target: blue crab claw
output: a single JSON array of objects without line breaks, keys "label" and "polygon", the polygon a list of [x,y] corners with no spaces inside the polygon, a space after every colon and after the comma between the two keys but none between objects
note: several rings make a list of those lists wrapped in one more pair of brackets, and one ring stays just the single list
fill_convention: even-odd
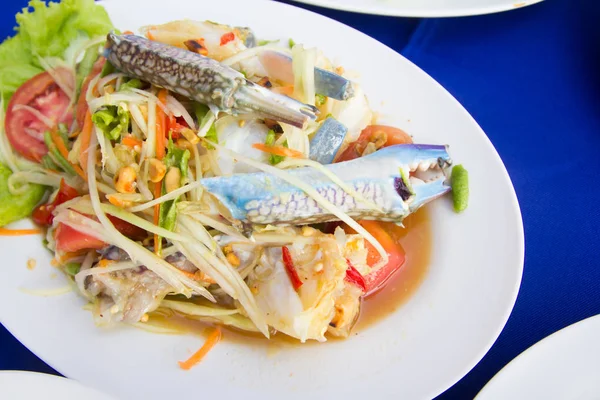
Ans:
[{"label": "blue crab claw", "polygon": [[[314,67],[314,81],[316,93],[339,100],[348,100],[354,96],[354,87],[352,82],[340,75],[317,67]],[[293,83],[292,58],[284,54],[278,53],[274,51],[265,51],[259,54],[259,59],[270,77],[288,83]]]},{"label": "blue crab claw", "polygon": [[221,111],[231,114],[255,113],[262,117],[290,124],[300,128],[305,128],[310,120],[314,120],[318,111],[314,106],[302,103],[288,97],[274,93],[248,80],[239,72],[215,60],[187,50],[157,42],[135,35],[117,35],[109,32],[104,54],[110,63],[126,74],[162,87],[197,101],[217,108]]},{"label": "blue crab claw", "polygon": [[[293,178],[308,184],[331,203],[353,218],[400,222],[407,216],[423,205],[448,192],[451,187],[446,184],[445,169],[452,164],[446,146],[428,145],[395,145],[354,160],[325,166],[363,198],[359,199],[345,191],[316,169],[310,168],[299,168],[287,171]],[[247,223],[260,224],[287,224],[300,225],[330,221],[338,219],[319,205],[315,200],[300,189],[275,176],[264,173],[252,173],[202,179],[203,186],[230,211],[231,217]]]}]

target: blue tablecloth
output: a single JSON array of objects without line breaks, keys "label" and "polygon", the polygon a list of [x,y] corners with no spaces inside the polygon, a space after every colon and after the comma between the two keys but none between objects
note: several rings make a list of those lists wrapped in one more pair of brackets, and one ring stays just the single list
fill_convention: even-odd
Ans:
[{"label": "blue tablecloth", "polygon": [[[501,336],[485,358],[463,379],[438,398],[443,399],[471,399],[503,366],[532,344],[563,327],[600,312],[600,249],[599,236],[600,214],[598,206],[600,195],[600,2],[592,0],[548,0],[539,4],[510,12],[485,16],[425,20],[361,15],[312,7],[306,7],[357,28],[402,53],[440,82],[463,104],[485,130],[502,157],[512,178],[521,206],[525,226],[526,252],[523,282],[515,308]],[[48,372],[54,371],[26,349],[0,326],[0,369],[21,369]],[[25,0],[15,0],[2,6],[0,17],[0,38],[11,34],[14,13],[25,4]]]}]

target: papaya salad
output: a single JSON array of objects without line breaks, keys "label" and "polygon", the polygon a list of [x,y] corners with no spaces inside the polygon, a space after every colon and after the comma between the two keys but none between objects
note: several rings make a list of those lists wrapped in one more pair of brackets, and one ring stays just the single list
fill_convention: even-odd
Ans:
[{"label": "papaya salad", "polygon": [[[135,33],[114,28],[104,8],[90,0],[67,0],[51,4],[35,0],[17,16],[16,35],[0,44],[0,90],[2,94],[0,148],[0,226],[29,217],[44,230],[44,245],[52,252],[54,265],[70,277],[100,326],[150,323],[155,314],[170,314],[271,337],[278,331],[302,342],[312,340],[323,342],[328,337],[348,337],[358,317],[363,299],[381,289],[404,262],[404,252],[386,231],[383,221],[398,223],[424,205],[452,191],[456,211],[466,208],[468,192],[466,169],[453,165],[445,145],[413,143],[413,138],[398,128],[373,124],[375,115],[359,82],[320,51],[290,40],[260,41],[251,29],[213,22],[182,20],[142,27]],[[2,227],[3,234],[24,232]]]}]

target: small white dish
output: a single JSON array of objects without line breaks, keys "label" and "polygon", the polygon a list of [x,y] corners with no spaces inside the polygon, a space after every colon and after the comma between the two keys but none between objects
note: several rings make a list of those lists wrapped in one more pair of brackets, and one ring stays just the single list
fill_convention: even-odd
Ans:
[{"label": "small white dish", "polygon": [[515,0],[294,0],[302,3],[329,8],[368,14],[409,17],[450,17],[480,15],[513,10],[538,3],[543,0],[527,0],[523,1]]},{"label": "small white dish", "polygon": [[53,375],[23,371],[0,371],[0,399],[21,400],[34,400],[38,399],[51,400],[116,400],[116,399],[100,392],[82,385],[76,381]]},{"label": "small white dish", "polygon": [[482,390],[475,400],[528,399],[565,400],[600,400],[600,314],[569,326],[545,338],[522,353],[502,369]]}]

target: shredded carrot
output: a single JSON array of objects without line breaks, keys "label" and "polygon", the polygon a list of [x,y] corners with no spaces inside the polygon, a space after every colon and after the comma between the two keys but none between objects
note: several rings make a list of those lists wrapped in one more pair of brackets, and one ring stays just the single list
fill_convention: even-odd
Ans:
[{"label": "shredded carrot", "polygon": [[60,254],[60,256],[53,258],[51,262],[51,265],[56,266],[63,265],[68,262],[68,261],[81,256],[85,255],[89,250],[87,249],[83,249],[73,252],[67,252]]},{"label": "shredded carrot", "polygon": [[[153,221],[156,226],[160,225],[159,224],[160,204],[156,204],[154,207],[154,212]],[[160,238],[158,234],[154,234],[154,252],[158,255],[160,252]],[[155,184],[154,191],[154,195],[155,199],[161,197],[161,192],[162,184],[163,183],[159,182]]]},{"label": "shredded carrot", "polygon": [[122,144],[131,148],[135,148],[135,146],[139,146],[141,147],[143,143],[140,139],[138,139],[131,135],[127,135],[121,140],[121,144]]},{"label": "shredded carrot", "polygon": [[220,341],[221,337],[221,331],[217,326],[209,336],[206,341],[201,348],[188,359],[184,361],[180,361],[179,365],[182,369],[186,370],[190,369],[201,361],[208,352]]},{"label": "shredded carrot", "polygon": [[[169,128],[168,127],[166,121],[166,116],[160,107],[156,106],[156,155],[159,160],[163,158],[165,154],[166,140],[166,135],[169,133],[165,131]],[[162,89],[158,94],[158,99],[162,104],[166,104],[167,93],[167,89]]]},{"label": "shredded carrot", "polygon": [[127,30],[122,33],[125,35],[132,35],[135,33],[131,32],[133,31]]},{"label": "shredded carrot", "polygon": [[154,41],[155,39],[154,35],[151,32],[151,30],[148,30],[146,33],[147,38],[150,40]]},{"label": "shredded carrot", "polygon": [[90,111],[88,109],[85,116],[83,128],[81,134],[81,143],[79,161],[81,167],[85,175],[84,179],[87,180],[87,155],[89,148],[91,137],[93,124]]},{"label": "shredded carrot", "polygon": [[[52,140],[60,154],[68,161],[68,149],[56,130],[51,130],[50,135]],[[86,176],[80,166],[72,163],[70,163],[73,168],[79,176],[86,180]]]},{"label": "shredded carrot", "polygon": [[[156,106],[156,158],[160,160],[165,157],[165,144],[166,134],[165,130],[168,129],[166,118],[167,117],[160,107]],[[160,237],[156,233],[154,236],[154,250],[156,254],[160,254]],[[159,220],[160,208],[160,204],[156,204],[154,207],[154,224],[158,226]],[[168,93],[166,89],[162,89],[158,94],[158,99],[162,104],[166,104],[167,93]],[[155,198],[161,197],[162,182],[155,183],[154,194]]]},{"label": "shredded carrot", "polygon": [[304,156],[301,152],[281,146],[269,146],[265,144],[260,143],[256,143],[252,145],[252,147],[261,151],[280,156],[296,158],[304,158]]},{"label": "shredded carrot", "polygon": [[36,228],[32,229],[12,229],[0,228],[0,236],[18,236],[31,235],[41,233],[41,230]]},{"label": "shredded carrot", "polygon": [[207,275],[200,271],[199,270],[194,273],[188,271],[182,270],[179,271],[191,279],[198,281],[200,281],[210,283],[216,283],[216,281],[215,281]]},{"label": "shredded carrot", "polygon": [[102,259],[97,264],[101,267],[106,267],[111,264],[115,262],[114,260]]}]

